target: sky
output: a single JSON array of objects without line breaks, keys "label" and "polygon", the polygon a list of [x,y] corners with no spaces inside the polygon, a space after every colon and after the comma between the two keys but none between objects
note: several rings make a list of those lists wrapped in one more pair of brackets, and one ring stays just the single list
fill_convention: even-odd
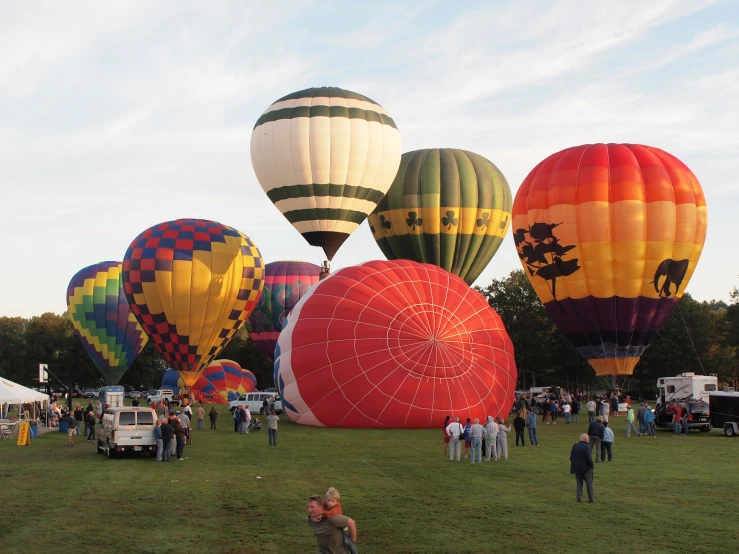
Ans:
[{"label": "sky", "polygon": [[[537,162],[566,147],[593,142],[638,142],[667,150],[687,164],[703,184],[710,219],[704,252],[687,290],[698,300],[727,299],[730,291],[739,284],[739,255],[731,237],[739,237],[739,5],[736,1],[500,2],[363,2],[253,2],[155,1],[0,3],[0,247],[0,316],[30,316],[65,311],[67,283],[80,268],[105,260],[121,260],[134,236],[156,223],[184,217],[212,219],[241,230],[258,245],[265,260],[302,259],[319,264],[325,258],[319,249],[310,247],[269,201],[254,176],[248,151],[252,127],[263,111],[280,96],[312,86],[336,86],[361,93],[379,102],[397,122],[404,150],[451,146],[484,155],[501,169],[514,191]],[[365,222],[334,257],[332,269],[383,258]],[[521,267],[510,234],[476,284],[482,286]]]}]

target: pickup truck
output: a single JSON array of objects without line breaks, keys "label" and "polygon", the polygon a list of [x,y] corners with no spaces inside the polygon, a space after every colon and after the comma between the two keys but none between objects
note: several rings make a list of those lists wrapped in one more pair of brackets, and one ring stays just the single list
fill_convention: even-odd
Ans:
[{"label": "pickup truck", "polygon": [[155,394],[148,394],[146,398],[149,405],[153,402],[159,403],[161,401],[165,399],[171,404],[173,403],[174,392],[170,389],[158,389]]}]

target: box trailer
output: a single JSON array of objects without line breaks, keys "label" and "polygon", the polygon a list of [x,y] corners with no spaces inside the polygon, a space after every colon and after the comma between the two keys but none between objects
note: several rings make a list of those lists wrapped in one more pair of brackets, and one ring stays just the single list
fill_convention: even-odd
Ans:
[{"label": "box trailer", "polygon": [[733,437],[739,435],[739,392],[712,392],[709,396],[710,416],[711,428],[723,430],[727,437]]}]

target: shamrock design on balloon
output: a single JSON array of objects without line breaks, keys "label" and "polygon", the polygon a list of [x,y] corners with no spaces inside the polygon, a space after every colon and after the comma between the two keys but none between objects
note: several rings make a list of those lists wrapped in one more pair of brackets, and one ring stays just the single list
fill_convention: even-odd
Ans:
[{"label": "shamrock design on balloon", "polygon": [[458,226],[458,218],[455,217],[455,211],[446,211],[446,216],[442,218],[442,224],[448,228],[446,229],[451,229],[451,226]]},{"label": "shamrock design on balloon", "polygon": [[408,212],[408,217],[406,220],[407,225],[413,229],[411,230],[415,230],[417,226],[422,226],[423,222],[422,218],[417,217],[417,212],[413,211]]},{"label": "shamrock design on balloon", "polygon": [[483,229],[488,226],[489,220],[489,216],[490,216],[489,212],[484,212],[485,213],[481,214],[481,217],[476,220],[476,225],[482,229]]}]

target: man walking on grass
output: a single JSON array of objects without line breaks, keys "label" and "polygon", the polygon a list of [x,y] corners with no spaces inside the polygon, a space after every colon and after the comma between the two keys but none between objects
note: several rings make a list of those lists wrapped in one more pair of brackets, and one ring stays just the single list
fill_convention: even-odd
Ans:
[{"label": "man walking on grass", "polygon": [[591,399],[592,400],[588,401],[586,407],[588,412],[589,422],[590,423],[592,423],[595,418],[596,405],[595,401]]},{"label": "man walking on grass", "polygon": [[576,502],[582,502],[582,486],[584,481],[585,483],[590,503],[594,503],[593,478],[593,470],[594,466],[588,434],[581,434],[579,442],[572,446],[570,458],[571,464],[570,473],[575,475],[576,481]]},{"label": "man walking on grass", "polygon": [[461,452],[460,437],[463,433],[463,426],[459,423],[459,419],[457,416],[454,421],[447,426],[446,431],[450,437],[449,448],[449,461],[452,462],[453,460],[455,450],[456,448],[456,461],[460,462]]}]

